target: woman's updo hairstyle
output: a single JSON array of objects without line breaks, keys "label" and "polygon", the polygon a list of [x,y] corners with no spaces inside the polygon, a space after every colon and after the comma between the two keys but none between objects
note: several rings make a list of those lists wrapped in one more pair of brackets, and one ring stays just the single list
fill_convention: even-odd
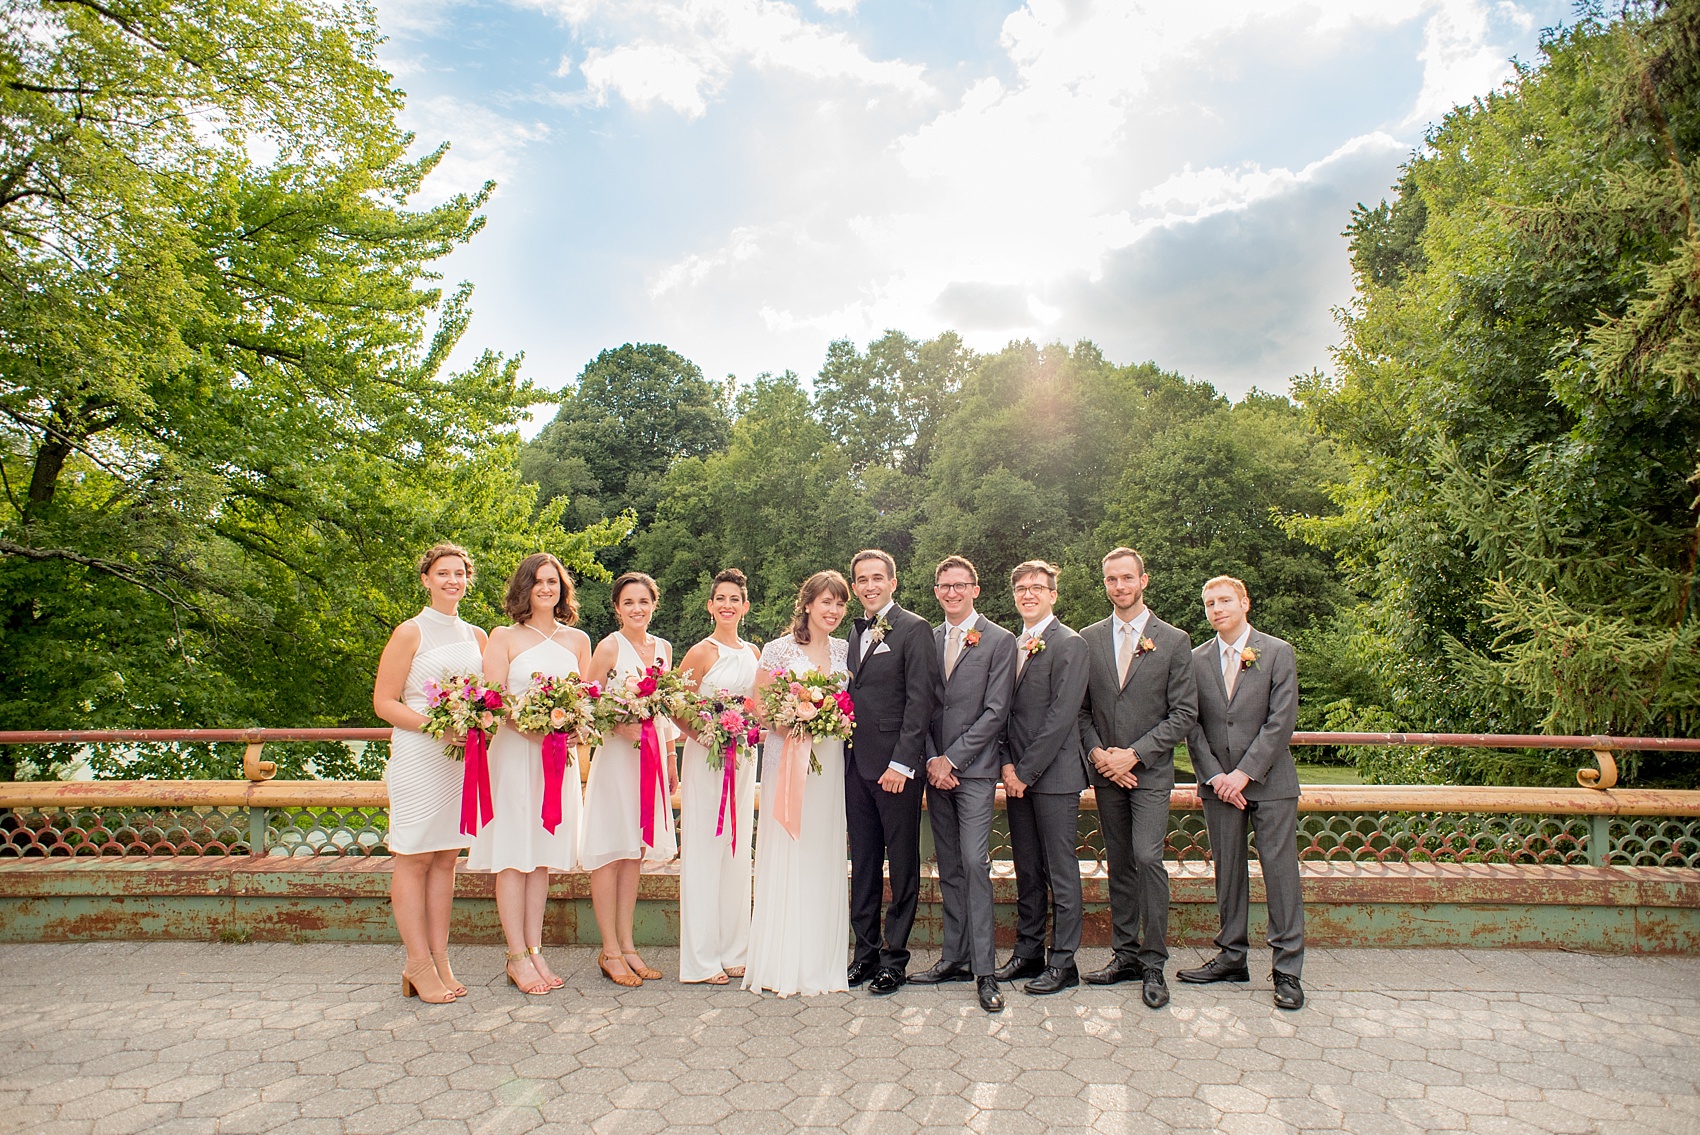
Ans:
[{"label": "woman's updo hairstyle", "polygon": [[737,587],[742,598],[748,598],[747,576],[738,568],[727,568],[718,572],[714,577],[711,584],[710,597],[721,584],[731,584]]},{"label": "woman's updo hairstyle", "polygon": [[532,615],[531,592],[537,581],[539,569],[546,564],[554,567],[561,581],[561,590],[555,604],[554,618],[568,625],[575,625],[579,617],[579,607],[572,578],[559,559],[546,551],[527,556],[516,569],[509,581],[504,602],[504,611],[515,624],[525,623]]},{"label": "woman's updo hairstyle", "polygon": [[635,571],[629,571],[616,578],[611,587],[609,604],[616,607],[624,589],[631,585],[642,585],[648,590],[653,601],[659,605],[659,589],[654,579],[646,573]]},{"label": "woman's updo hairstyle", "polygon": [[420,576],[426,576],[438,560],[452,556],[461,558],[465,564],[468,582],[475,578],[475,570],[471,556],[465,549],[454,543],[442,542],[433,546],[422,555],[418,570]]},{"label": "woman's updo hairstyle", "polygon": [[808,607],[824,594],[830,592],[848,605],[851,594],[849,585],[841,573],[831,568],[817,572],[806,580],[800,589],[795,602],[791,633],[797,643],[806,644],[810,642]]}]

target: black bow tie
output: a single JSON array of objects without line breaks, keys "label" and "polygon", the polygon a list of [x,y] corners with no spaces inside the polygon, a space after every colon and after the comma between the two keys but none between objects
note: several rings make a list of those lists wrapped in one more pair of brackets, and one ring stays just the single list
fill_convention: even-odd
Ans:
[{"label": "black bow tie", "polygon": [[876,619],[865,617],[856,617],[853,621],[854,629],[859,633],[865,631],[875,623]]}]

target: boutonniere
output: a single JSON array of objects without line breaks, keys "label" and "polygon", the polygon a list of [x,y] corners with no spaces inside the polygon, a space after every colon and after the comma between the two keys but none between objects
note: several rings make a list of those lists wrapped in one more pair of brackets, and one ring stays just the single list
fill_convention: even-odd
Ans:
[{"label": "boutonniere", "polygon": [[1152,652],[1156,649],[1155,644],[1152,639],[1147,636],[1143,636],[1138,640],[1135,653],[1137,657]]},{"label": "boutonniere", "polygon": [[981,637],[981,632],[977,629],[969,629],[963,636],[964,648],[976,647]]},{"label": "boutonniere", "polygon": [[880,615],[869,628],[870,642],[874,645],[878,645],[893,628],[884,615]]},{"label": "boutonniere", "polygon": [[1026,642],[1023,649],[1026,658],[1030,660],[1037,654],[1046,649],[1046,644],[1044,639],[1040,637],[1033,637]]},{"label": "boutonniere", "polygon": [[1247,670],[1255,668],[1260,657],[1260,651],[1254,648],[1246,647],[1240,653],[1241,670]]}]

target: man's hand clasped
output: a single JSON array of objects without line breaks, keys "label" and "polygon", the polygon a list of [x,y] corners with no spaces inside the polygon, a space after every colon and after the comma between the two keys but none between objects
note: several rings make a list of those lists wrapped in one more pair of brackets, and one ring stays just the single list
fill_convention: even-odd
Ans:
[{"label": "man's hand clasped", "polygon": [[960,783],[955,773],[954,767],[947,758],[941,755],[933,758],[927,763],[927,775],[932,786],[941,790],[950,790],[956,788]]},{"label": "man's hand clasped", "polygon": [[1123,789],[1137,788],[1138,780],[1132,769],[1141,763],[1139,755],[1134,749],[1126,747],[1106,747],[1092,750],[1091,760],[1100,773]]},{"label": "man's hand clasped", "polygon": [[1247,802],[1243,793],[1251,778],[1245,773],[1237,769],[1232,772],[1219,774],[1208,782],[1220,800],[1231,805],[1240,810],[1245,810]]}]

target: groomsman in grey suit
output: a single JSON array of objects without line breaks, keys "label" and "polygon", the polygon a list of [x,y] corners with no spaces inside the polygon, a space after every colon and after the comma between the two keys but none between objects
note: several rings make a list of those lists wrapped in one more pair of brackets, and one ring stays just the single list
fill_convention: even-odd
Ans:
[{"label": "groomsman in grey suit", "polygon": [[1199,693],[1199,718],[1188,740],[1210,839],[1221,929],[1215,940],[1220,953],[1203,966],[1177,973],[1186,982],[1249,981],[1247,825],[1254,831],[1267,896],[1268,941],[1273,951],[1274,1004],[1281,1009],[1301,1009],[1304,917],[1297,848],[1297,806],[1300,790],[1290,742],[1296,723],[1298,700],[1294,651],[1289,643],[1254,629],[1247,620],[1251,603],[1243,581],[1220,575],[1205,583],[1202,593],[1206,614],[1217,635],[1193,651],[1192,662]]},{"label": "groomsman in grey suit", "polygon": [[935,569],[935,594],[946,618],[934,631],[941,677],[926,748],[927,793],[943,908],[943,952],[938,964],[909,978],[910,983],[925,984],[975,980],[982,1009],[999,1013],[1005,1005],[995,977],[994,905],[989,846],[1002,739],[1013,693],[1016,637],[977,613],[973,605],[980,592],[977,570],[967,558],[952,554]]},{"label": "groomsman in grey suit", "polygon": [[1175,780],[1172,749],[1189,735],[1196,720],[1198,700],[1188,634],[1156,617],[1142,601],[1148,578],[1141,555],[1131,548],[1116,547],[1103,558],[1103,577],[1113,614],[1081,632],[1089,648],[1090,681],[1078,724],[1090,763],[1106,852],[1114,954],[1106,966],[1085,976],[1088,983],[1106,985],[1137,979],[1143,982],[1142,999],[1153,1010],[1169,1002],[1164,969],[1168,956],[1166,937],[1170,900],[1169,877],[1163,856],[1168,829],[1170,796]]},{"label": "groomsman in grey suit", "polygon": [[[1025,624],[1017,642],[1014,700],[1006,727],[1002,772],[1018,889],[1018,926],[1014,956],[995,975],[1001,982],[1031,976],[1023,991],[1035,995],[1052,994],[1080,984],[1075,957],[1082,931],[1083,903],[1078,854],[1079,798],[1087,783],[1077,715],[1088,682],[1085,640],[1053,616],[1058,568],[1039,559],[1019,564],[1010,574],[1015,601]],[[1053,916],[1050,952],[1044,956],[1047,907]]]}]

